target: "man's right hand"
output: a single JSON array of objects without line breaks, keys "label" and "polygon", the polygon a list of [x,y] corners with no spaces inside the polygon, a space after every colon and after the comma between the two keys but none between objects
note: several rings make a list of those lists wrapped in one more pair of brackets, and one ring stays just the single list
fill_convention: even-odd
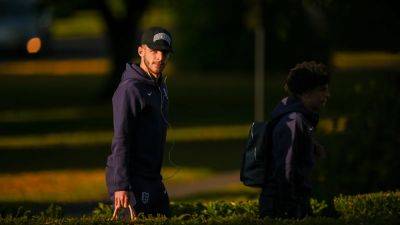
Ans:
[{"label": "man's right hand", "polygon": [[129,203],[129,196],[127,191],[116,191],[114,194],[114,204],[115,208],[127,208]]},{"label": "man's right hand", "polygon": [[131,205],[129,195],[134,193],[129,193],[126,191],[116,191],[114,194],[114,211],[112,219],[115,220],[116,220],[118,216],[118,212],[119,212],[121,208],[129,208],[130,212],[131,219],[132,221],[136,219],[136,213],[132,206]]}]

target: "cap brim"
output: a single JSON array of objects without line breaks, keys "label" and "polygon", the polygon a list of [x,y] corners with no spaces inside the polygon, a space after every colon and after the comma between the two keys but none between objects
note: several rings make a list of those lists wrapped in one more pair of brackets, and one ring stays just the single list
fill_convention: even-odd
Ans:
[{"label": "cap brim", "polygon": [[152,44],[147,44],[149,48],[153,49],[154,50],[158,50],[162,51],[173,52],[173,50],[170,46],[162,45],[164,44],[150,43]]}]

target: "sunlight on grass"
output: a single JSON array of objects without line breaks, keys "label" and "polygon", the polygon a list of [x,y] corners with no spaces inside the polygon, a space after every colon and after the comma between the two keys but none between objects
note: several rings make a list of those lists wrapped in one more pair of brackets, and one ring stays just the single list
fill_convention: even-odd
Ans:
[{"label": "sunlight on grass", "polygon": [[[55,59],[51,60],[47,59],[28,60],[20,61],[8,61],[0,63],[0,75],[10,75],[33,76],[39,75],[62,76],[79,76],[83,74],[85,75],[102,76],[107,75],[111,67],[111,61],[106,58],[91,58],[89,59]],[[333,54],[332,62],[335,67],[342,70],[350,70],[354,69],[358,70],[379,69],[400,69],[400,54],[393,54],[382,52],[363,52],[359,53],[345,52],[337,52]],[[165,73],[170,75],[175,73],[176,69],[172,61],[166,68]]]},{"label": "sunlight on grass", "polygon": [[217,189],[186,196],[176,199],[177,202],[187,202],[198,201],[200,200],[204,202],[219,200],[230,201],[240,201],[252,199],[256,199],[258,197],[260,190],[259,188],[253,188],[245,186],[239,181],[233,184],[229,184],[222,188]]},{"label": "sunlight on grass", "polygon": [[72,75],[81,76],[82,74],[89,75],[97,75],[101,76],[106,74],[110,71],[111,65],[110,61],[106,58],[93,58],[89,59],[60,59],[56,60],[44,59],[34,60],[16,61],[0,62],[0,75],[20,75],[24,76],[41,74],[42,75],[62,76],[67,75]]},{"label": "sunlight on grass", "polygon": [[51,28],[51,33],[55,39],[63,38],[72,38],[70,37],[79,38],[90,38],[102,36],[105,32],[105,27],[101,17],[97,11],[93,10],[87,10],[85,11],[78,11],[72,16],[65,18],[57,18],[55,19]]},{"label": "sunlight on grass", "polygon": [[106,189],[104,181],[104,171],[100,170],[85,171],[73,170],[68,170],[64,171],[51,171],[30,173],[10,174],[0,174],[0,201],[6,201],[10,202],[17,201],[32,201],[37,202],[60,201],[66,202],[85,201],[89,201],[103,199],[106,197]]},{"label": "sunlight on grass", "polygon": [[350,69],[400,69],[400,54],[397,54],[385,52],[336,52],[333,56],[332,61],[335,67],[343,70]]},{"label": "sunlight on grass", "polygon": [[347,118],[342,116],[343,117],[341,117],[334,119],[324,119],[320,120],[319,125],[318,123],[317,129],[319,129],[325,134],[339,133],[344,132],[347,126],[348,120]]},{"label": "sunlight on grass", "polygon": [[[0,148],[18,148],[45,147],[58,145],[67,146],[92,145],[103,144],[110,144],[113,135],[111,130],[107,131],[82,131],[67,133],[59,133],[40,135],[28,135],[20,136],[0,137]],[[209,126],[201,127],[179,128],[169,129],[167,141],[193,141],[216,140],[237,139],[247,137],[248,125],[237,125],[235,126]]]},{"label": "sunlight on grass", "polygon": [[[65,18],[57,18],[55,19],[51,28],[51,33],[53,37],[57,39],[66,38],[94,38],[99,37],[104,35],[106,31],[106,28],[102,18],[98,11],[94,10],[78,10],[72,15]],[[159,26],[172,28],[174,24],[174,13],[170,10],[165,8],[155,7],[150,7],[145,13],[142,20],[139,25],[142,27]],[[117,9],[115,13],[124,13],[124,8],[120,8],[122,9]],[[115,2],[111,1],[112,5],[116,5],[117,1]],[[124,7],[120,6],[116,8]],[[114,10],[116,9],[114,6]]]},{"label": "sunlight on grass", "polygon": [[[39,75],[54,76],[80,76],[84,75],[97,76],[104,76],[108,75],[111,69],[111,60],[108,58],[102,57],[100,58],[78,59],[70,58],[72,59],[39,59],[19,61],[8,61],[0,62],[0,75],[27,76],[35,76]],[[176,70],[173,61],[165,68],[164,73],[169,75],[174,74]]]},{"label": "sunlight on grass", "polygon": [[145,13],[140,22],[140,26],[143,28],[154,26],[159,26],[163,27],[172,28],[174,25],[176,18],[175,19],[175,14],[171,9],[159,7],[150,7]]},{"label": "sunlight on grass", "polygon": [[[81,131],[66,133],[55,133],[40,135],[32,135],[0,137],[0,148],[36,148],[54,146],[60,145],[65,146],[95,145],[104,144],[110,144],[112,139],[113,134],[111,130],[98,130],[94,131]],[[250,125],[248,124],[243,124],[241,125],[229,125],[213,126],[191,127],[176,128],[168,130],[167,142],[175,141],[183,142],[202,141],[209,141],[226,140],[243,139],[247,138]],[[326,119],[321,120],[318,129],[327,134],[334,132],[341,132],[345,129],[346,123],[346,118],[342,117],[338,120]]]},{"label": "sunlight on grass", "polygon": [[211,169],[201,168],[195,168],[197,169],[182,167],[163,167],[161,172],[163,177],[164,182],[166,185],[171,184],[183,183],[189,182],[196,181],[200,179],[206,178],[215,174],[216,173],[210,170]]},{"label": "sunlight on grass", "polygon": [[[97,170],[68,170],[52,171],[32,172],[12,174],[0,174],[0,202],[17,202],[22,201],[45,202],[71,202],[94,201],[101,201],[107,198],[107,193],[105,183],[104,170],[99,169]],[[185,182],[202,179],[214,174],[206,169],[198,169],[182,168],[176,173],[176,168],[164,167],[162,173],[165,178],[165,184],[184,184]],[[174,173],[175,175],[171,177]]]}]

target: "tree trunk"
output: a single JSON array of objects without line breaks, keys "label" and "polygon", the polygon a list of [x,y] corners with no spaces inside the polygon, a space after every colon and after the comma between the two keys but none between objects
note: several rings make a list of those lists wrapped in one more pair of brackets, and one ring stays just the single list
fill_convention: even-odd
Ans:
[{"label": "tree trunk", "polygon": [[136,49],[139,38],[138,33],[139,27],[139,22],[148,5],[148,1],[142,0],[131,1],[129,0],[125,0],[126,16],[121,17],[113,15],[109,7],[104,1],[98,1],[97,3],[107,28],[107,38],[108,40],[111,58],[111,70],[108,78],[104,86],[103,91],[101,94],[102,99],[109,99],[113,94],[119,82],[126,63],[132,61],[132,57],[136,55]]}]

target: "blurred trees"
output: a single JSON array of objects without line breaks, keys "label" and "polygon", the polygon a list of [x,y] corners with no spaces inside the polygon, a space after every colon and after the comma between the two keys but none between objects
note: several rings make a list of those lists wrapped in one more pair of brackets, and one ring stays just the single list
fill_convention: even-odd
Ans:
[{"label": "blurred trees", "polygon": [[[110,96],[119,80],[125,63],[136,55],[135,44],[138,37],[139,23],[147,9],[154,7],[168,7],[174,18],[174,25],[172,32],[174,39],[174,62],[180,71],[195,70],[202,71],[206,77],[208,71],[223,71],[252,70],[254,58],[254,41],[255,7],[262,7],[262,21],[266,31],[266,68],[270,70],[287,70],[298,62],[311,59],[329,63],[332,50],[382,50],[396,52],[400,51],[400,17],[394,1],[357,0],[353,1],[339,0],[305,0],[301,1],[289,0],[218,0],[179,0],[162,2],[139,0],[132,1],[126,0],[109,1],[103,0],[72,0],[52,2],[61,14],[81,8],[90,8],[99,10],[105,21],[111,53],[113,68],[106,92]],[[348,116],[349,122],[346,133],[332,138],[332,142],[328,145],[335,150],[320,169],[319,175],[324,176],[326,180],[322,185],[326,194],[342,192],[352,193],[399,188],[399,181],[396,174],[399,168],[399,123],[400,107],[398,103],[399,93],[399,73],[363,83],[363,91],[354,93],[358,99],[369,99],[353,103],[361,105],[357,112]]]},{"label": "blurred trees", "polygon": [[262,21],[265,28],[267,37],[265,49],[266,53],[267,69],[285,70],[301,61],[314,59],[329,64],[331,52],[338,49],[343,50],[369,50],[400,51],[400,28],[400,14],[396,12],[395,1],[386,1],[358,0],[354,1],[310,0],[297,1],[293,0],[264,0],[200,1],[191,0],[183,1],[171,1],[171,6],[177,16],[176,25],[177,29],[176,42],[177,47],[176,60],[180,67],[205,70],[248,70],[253,68],[254,50],[254,35],[253,30],[256,18],[254,18],[255,7],[263,7]]},{"label": "blurred trees", "polygon": [[108,40],[109,47],[112,64],[111,73],[108,81],[105,86],[103,97],[111,97],[120,80],[121,75],[125,68],[125,63],[130,61],[135,54],[136,56],[136,46],[139,34],[139,23],[144,13],[149,5],[149,0],[80,0],[58,1],[47,0],[47,2],[55,7],[56,14],[61,15],[67,15],[78,9],[94,9],[99,11],[104,21],[106,29],[106,36]]},{"label": "blurred trees", "polygon": [[324,0],[322,6],[327,13],[327,17],[329,20],[331,40],[333,40],[332,44],[336,49],[355,50],[382,50],[396,52],[400,51],[400,45],[399,41],[400,35],[400,15],[398,12],[397,2],[393,0],[380,1],[368,0],[355,0],[351,1],[341,0],[332,1],[328,0]]},{"label": "blurred trees", "polygon": [[286,70],[301,61],[314,59],[326,63],[330,63],[330,54],[333,49],[350,49],[359,50],[366,49],[400,51],[400,45],[398,41],[400,37],[400,14],[396,13],[395,1],[384,1],[378,2],[370,0],[361,1],[306,0],[301,1],[289,0],[239,0],[221,1],[206,0],[202,1],[192,0],[159,1],[145,0],[87,0],[81,1],[77,0],[65,1],[43,0],[56,6],[56,11],[60,16],[77,9],[87,8],[99,10],[103,18],[106,26],[112,62],[112,70],[109,85],[106,89],[107,96],[111,95],[118,82],[125,63],[136,55],[135,42],[138,38],[139,23],[147,10],[152,7],[159,7],[168,8],[174,19],[173,35],[175,52],[174,62],[180,70],[199,70],[204,71],[213,70],[225,71],[252,70],[254,63],[254,29],[256,9],[262,7],[262,22],[266,30],[266,68],[270,70]]},{"label": "blurred trees", "polygon": [[347,127],[344,133],[325,136],[322,141],[327,144],[328,152],[328,157],[319,164],[315,176],[318,181],[317,183],[318,189],[322,196],[332,196],[338,193],[349,194],[354,194],[385,190],[394,190],[400,188],[400,181],[398,177],[398,172],[400,168],[400,151],[397,149],[400,144],[400,104],[398,100],[400,96],[400,91],[398,88],[399,72],[377,72],[372,77],[366,78],[359,74],[354,76],[362,76],[354,83],[348,83],[349,86],[353,86],[352,96],[343,95],[348,99],[340,101],[343,106],[349,107],[345,101],[349,101],[353,105],[352,112],[346,115],[348,120]]},{"label": "blurred trees", "polygon": [[297,63],[307,60],[314,60],[328,64],[331,50],[331,41],[329,38],[329,27],[327,21],[326,15],[322,8],[317,3],[317,1],[300,1],[284,0],[282,1],[265,1],[265,11],[263,18],[267,33],[267,45],[266,49],[267,59],[267,67],[272,67],[273,69],[286,70],[292,67]]},{"label": "blurred trees", "polygon": [[251,69],[253,64],[253,50],[254,46],[252,32],[246,26],[246,10],[248,10],[248,6],[245,1],[241,0],[222,1],[208,0],[199,1],[195,0],[175,0],[171,6],[176,15],[176,21],[175,40],[176,52],[174,55],[179,68],[192,70],[209,71],[214,70],[224,71],[247,70]]}]

